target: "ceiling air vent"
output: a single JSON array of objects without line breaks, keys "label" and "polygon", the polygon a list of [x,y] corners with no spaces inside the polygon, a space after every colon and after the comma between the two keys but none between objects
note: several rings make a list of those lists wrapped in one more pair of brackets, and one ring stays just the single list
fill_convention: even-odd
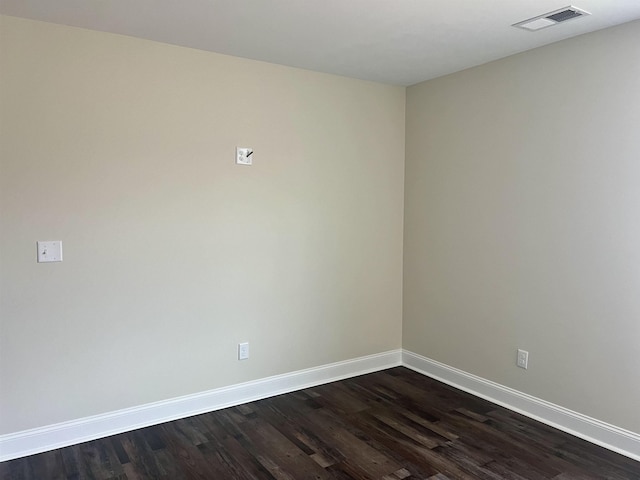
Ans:
[{"label": "ceiling air vent", "polygon": [[569,6],[564,8],[554,11],[520,22],[512,25],[515,27],[522,28],[531,31],[536,31],[548,27],[573,19],[590,15],[590,13],[573,6]]}]

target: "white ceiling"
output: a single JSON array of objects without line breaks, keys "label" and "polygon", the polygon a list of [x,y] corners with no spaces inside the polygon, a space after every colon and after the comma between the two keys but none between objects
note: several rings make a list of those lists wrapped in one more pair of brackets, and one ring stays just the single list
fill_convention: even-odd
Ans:
[{"label": "white ceiling", "polygon": [[531,32],[511,27],[514,23],[568,6],[570,0],[0,0],[0,13],[15,16],[121,34],[247,58],[391,84],[410,85],[560,40],[640,18],[640,0],[575,0],[575,6],[593,14],[588,17],[573,20],[536,32]]}]

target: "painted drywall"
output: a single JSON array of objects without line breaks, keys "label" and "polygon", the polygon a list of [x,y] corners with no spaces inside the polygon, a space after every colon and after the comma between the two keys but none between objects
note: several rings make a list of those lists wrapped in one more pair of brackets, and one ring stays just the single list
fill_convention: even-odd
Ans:
[{"label": "painted drywall", "polygon": [[[16,432],[301,369],[399,348],[401,343],[401,318],[405,89],[224,56],[131,38],[4,16],[0,23],[0,433]],[[36,264],[37,240],[62,240],[63,263]],[[254,166],[234,165],[235,146],[253,147]],[[250,360],[236,361],[237,343],[250,341]]]},{"label": "painted drywall", "polygon": [[[407,90],[403,348],[631,431],[640,432],[640,384],[637,380],[640,369],[640,112],[640,53],[640,22],[634,22],[562,42],[411,87]],[[529,370],[518,369],[515,364],[517,347],[530,351]]]}]

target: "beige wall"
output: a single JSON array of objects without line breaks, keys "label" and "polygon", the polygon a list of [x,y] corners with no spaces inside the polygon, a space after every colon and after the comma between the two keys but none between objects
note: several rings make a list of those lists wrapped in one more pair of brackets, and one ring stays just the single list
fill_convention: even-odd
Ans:
[{"label": "beige wall", "polygon": [[[565,41],[412,87],[407,90],[403,348],[610,423],[640,433],[640,381],[640,144],[640,21]],[[530,365],[527,372],[514,366],[517,347],[530,351]]]},{"label": "beige wall", "polygon": [[[640,57],[629,52],[640,40],[639,22],[580,37],[408,88],[405,131],[405,89],[369,83],[124,37],[0,16],[0,435],[400,347],[403,280],[404,284],[404,348],[638,433],[640,310],[640,142],[637,134],[640,123]],[[36,240],[63,240],[64,263],[36,264]],[[255,166],[242,168],[233,164],[235,145],[255,148]],[[515,368],[515,348],[530,350],[530,370]],[[238,341],[251,342],[251,360],[236,361]],[[402,279],[404,172],[405,185],[404,275]]]},{"label": "beige wall", "polygon": [[[0,27],[0,348],[0,433],[13,432],[397,348],[400,348],[405,89],[326,75],[124,37],[2,16]],[[36,240],[63,240],[64,263],[36,264]],[[254,167],[234,165],[235,146],[254,147]],[[236,361],[237,342],[250,341],[251,359]]]}]

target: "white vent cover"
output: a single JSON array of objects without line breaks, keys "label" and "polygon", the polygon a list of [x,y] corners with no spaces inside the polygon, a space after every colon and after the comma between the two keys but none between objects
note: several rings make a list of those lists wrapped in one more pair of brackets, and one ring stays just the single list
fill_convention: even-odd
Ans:
[{"label": "white vent cover", "polygon": [[512,25],[515,27],[522,28],[531,31],[535,31],[561,23],[572,19],[579,18],[590,15],[590,13],[588,12],[573,6],[569,6],[564,8],[557,10],[520,22]]}]

